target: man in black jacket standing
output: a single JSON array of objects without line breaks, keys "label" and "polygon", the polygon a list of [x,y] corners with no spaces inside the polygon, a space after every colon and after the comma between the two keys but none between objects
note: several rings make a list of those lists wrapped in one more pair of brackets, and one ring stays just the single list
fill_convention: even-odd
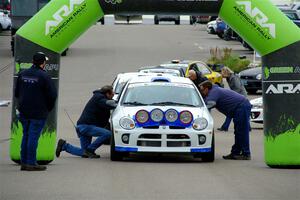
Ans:
[{"label": "man in black jacket standing", "polygon": [[44,166],[37,165],[36,160],[36,152],[40,135],[44,126],[49,112],[54,108],[57,95],[57,91],[52,80],[51,79],[44,69],[46,62],[47,58],[44,53],[40,52],[36,52],[33,57],[33,66],[30,68],[19,73],[15,89],[15,96],[17,99],[17,108],[20,113],[19,119],[23,127],[23,135],[21,147],[21,170],[34,171],[39,171],[46,170],[46,167]]},{"label": "man in black jacket standing", "polygon": [[[81,147],[79,148],[72,145],[61,139],[58,142],[56,150],[56,156],[59,157],[62,150],[74,155],[80,156],[86,158],[100,158],[100,155],[95,154],[95,150],[100,147],[103,143],[105,141],[111,137],[111,131],[104,128],[108,125],[110,116],[110,111],[116,107],[116,104],[114,100],[112,100],[114,94],[112,86],[105,86],[98,90],[94,90],[92,98],[88,102],[85,107],[77,123],[76,130],[78,136],[80,140]],[[92,137],[97,137],[93,143],[92,141]]]}]

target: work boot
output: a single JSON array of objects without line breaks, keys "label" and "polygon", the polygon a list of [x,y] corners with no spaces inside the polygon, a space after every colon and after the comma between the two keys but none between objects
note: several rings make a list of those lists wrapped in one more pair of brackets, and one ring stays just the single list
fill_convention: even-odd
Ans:
[{"label": "work boot", "polygon": [[21,164],[20,170],[22,171],[26,170],[27,165],[25,164]]},{"label": "work boot", "polygon": [[100,155],[97,155],[96,153],[86,150],[85,150],[82,156],[84,158],[100,158]]},{"label": "work boot", "polygon": [[237,155],[230,153],[229,155],[223,156],[223,159],[228,160],[251,160],[251,155]]},{"label": "work boot", "polygon": [[217,130],[227,132],[228,130],[229,129],[225,129],[221,127],[222,128],[217,128]]},{"label": "work boot", "polygon": [[56,150],[56,157],[59,157],[62,150],[63,146],[66,142],[66,140],[60,139],[59,139]]},{"label": "work boot", "polygon": [[24,171],[44,171],[48,168],[46,166],[36,165],[21,165],[21,170]]}]

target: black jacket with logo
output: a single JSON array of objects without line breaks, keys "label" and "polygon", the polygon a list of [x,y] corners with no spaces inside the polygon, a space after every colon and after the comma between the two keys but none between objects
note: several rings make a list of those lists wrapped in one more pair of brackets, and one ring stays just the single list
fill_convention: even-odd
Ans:
[{"label": "black jacket with logo", "polygon": [[85,107],[78,121],[77,120],[77,125],[85,124],[88,125],[93,125],[99,127],[103,127],[103,128],[108,124],[110,116],[110,110],[115,108],[116,106],[115,104],[111,104],[113,100],[106,99],[108,98],[98,90],[95,90],[92,97],[88,102]]},{"label": "black jacket with logo", "polygon": [[17,99],[17,103],[18,103],[17,107],[21,115],[26,118],[31,119],[46,119],[49,113],[53,108],[55,106],[55,102],[57,97],[57,91],[54,85],[54,83],[46,72],[41,68],[37,66],[33,65],[32,67],[23,71],[19,73],[16,84],[15,91],[15,96]]}]

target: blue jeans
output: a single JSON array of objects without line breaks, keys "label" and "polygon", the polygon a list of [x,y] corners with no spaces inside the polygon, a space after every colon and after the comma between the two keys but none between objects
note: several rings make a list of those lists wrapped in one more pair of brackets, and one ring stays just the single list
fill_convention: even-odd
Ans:
[{"label": "blue jeans", "polygon": [[18,117],[23,127],[23,135],[21,147],[21,164],[36,165],[36,152],[38,144],[38,141],[41,134],[43,128],[45,124],[46,120],[27,119],[22,117]]},{"label": "blue jeans", "polygon": [[[87,150],[91,152],[93,152],[103,144],[103,142],[111,137],[111,131],[107,130],[108,129],[98,127],[93,125],[87,125],[83,124],[81,125],[77,125],[76,128],[77,134],[80,140],[81,147],[80,148],[67,143],[64,144],[62,150],[67,152],[73,155],[80,156],[82,156],[85,150]],[[92,137],[97,137],[93,143],[92,141]]]},{"label": "blue jeans", "polygon": [[223,130],[228,130],[231,122],[232,118],[231,118],[227,116],[226,117],[225,121],[221,127]]},{"label": "blue jeans", "polygon": [[232,147],[231,153],[235,155],[239,155],[241,154],[246,155],[250,155],[249,135],[250,125],[250,121],[251,105],[248,103],[242,103],[236,110],[234,114],[233,120],[234,124],[234,128],[235,142],[233,146]]}]

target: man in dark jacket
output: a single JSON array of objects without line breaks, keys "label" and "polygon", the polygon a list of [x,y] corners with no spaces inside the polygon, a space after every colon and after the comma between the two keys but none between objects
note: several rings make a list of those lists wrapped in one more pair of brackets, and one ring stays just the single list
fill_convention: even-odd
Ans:
[{"label": "man in dark jacket", "polygon": [[201,72],[193,70],[189,70],[188,78],[195,84],[199,91],[199,84],[207,80],[209,80],[204,76],[203,76]]},{"label": "man in dark jacket", "polygon": [[[85,107],[77,123],[76,129],[78,137],[79,137],[81,146],[80,148],[74,146],[61,139],[58,142],[56,150],[56,156],[59,157],[62,150],[74,155],[80,156],[86,158],[100,158],[100,155],[95,154],[95,150],[100,147],[103,143],[105,141],[111,137],[111,131],[104,128],[109,122],[110,115],[110,111],[116,107],[116,103],[112,99],[114,95],[113,88],[110,86],[105,86],[98,90],[94,91],[92,98],[88,102]],[[92,141],[92,137],[97,137],[93,143]]]},{"label": "man in dark jacket", "polygon": [[33,66],[29,69],[20,72],[17,79],[15,90],[15,96],[17,99],[17,108],[20,113],[19,119],[23,127],[23,135],[21,147],[21,170],[36,171],[46,170],[46,167],[37,165],[36,160],[36,152],[39,138],[42,130],[45,124],[48,114],[54,107],[57,96],[57,91],[52,80],[44,70],[47,58],[43,52],[37,52],[33,57]]},{"label": "man in dark jacket", "polygon": [[234,91],[227,89],[222,88],[212,84],[210,81],[205,81],[199,85],[200,90],[202,95],[203,96],[208,108],[215,106],[220,112],[229,117],[233,118],[234,126],[235,143],[232,147],[230,155],[223,156],[224,159],[241,160],[251,160],[251,156],[249,142],[249,135],[250,119],[251,105],[249,101],[245,96],[241,95]]}]

